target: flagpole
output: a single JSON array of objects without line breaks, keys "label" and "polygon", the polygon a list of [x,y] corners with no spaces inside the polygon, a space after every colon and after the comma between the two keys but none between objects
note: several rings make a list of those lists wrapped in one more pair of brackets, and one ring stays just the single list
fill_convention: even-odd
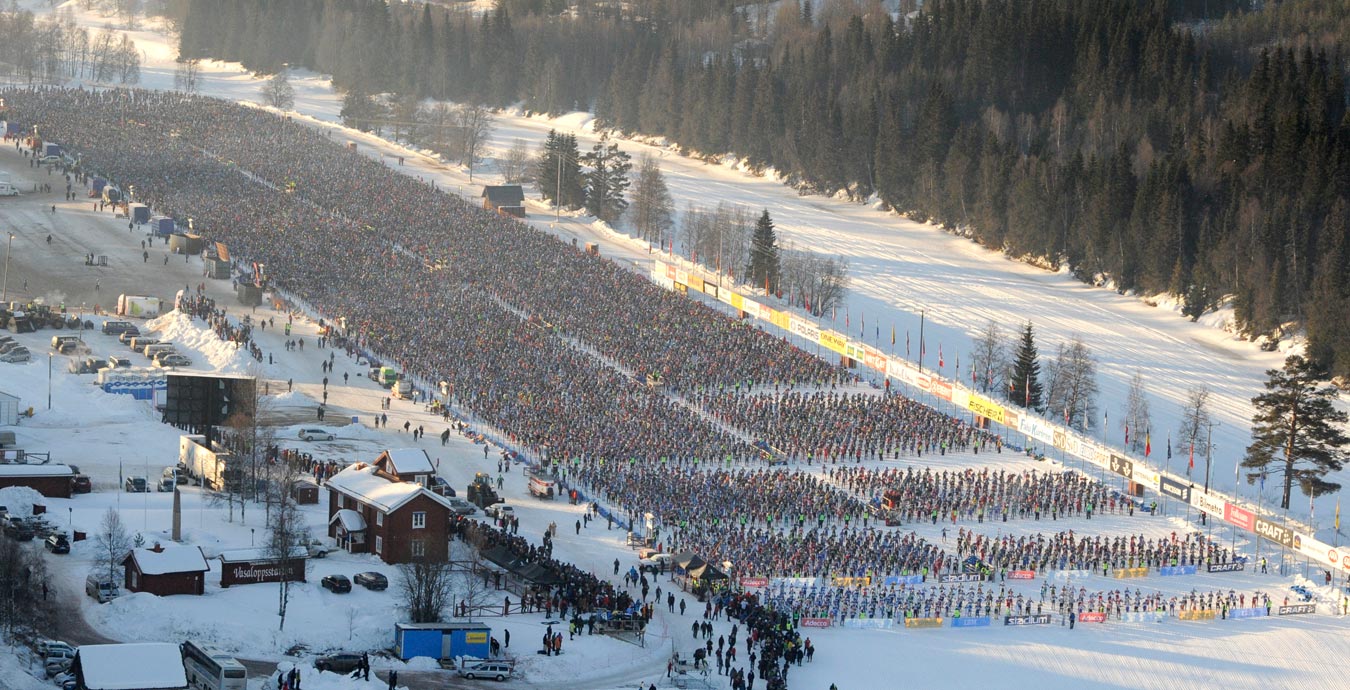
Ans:
[{"label": "flagpole", "polygon": [[923,370],[923,359],[925,347],[924,335],[925,311],[921,309],[920,347],[920,352],[918,360],[918,366],[921,373]]}]

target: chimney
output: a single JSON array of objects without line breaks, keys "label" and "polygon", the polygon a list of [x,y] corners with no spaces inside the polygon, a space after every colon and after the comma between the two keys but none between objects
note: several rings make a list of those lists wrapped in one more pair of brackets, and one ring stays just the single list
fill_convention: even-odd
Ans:
[{"label": "chimney", "polygon": [[164,547],[157,541],[156,541],[150,551],[157,553],[161,553],[164,551]]}]

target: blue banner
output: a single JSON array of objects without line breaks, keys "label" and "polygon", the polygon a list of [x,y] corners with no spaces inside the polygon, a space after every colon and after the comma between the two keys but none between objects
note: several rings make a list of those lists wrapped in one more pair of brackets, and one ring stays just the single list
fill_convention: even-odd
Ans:
[{"label": "blue banner", "polygon": [[1265,608],[1261,607],[1256,607],[1252,608],[1236,608],[1228,610],[1227,617],[1230,619],[1241,619],[1263,617],[1267,616]]},{"label": "blue banner", "polygon": [[956,628],[969,627],[989,627],[991,624],[991,618],[987,616],[980,617],[952,618],[952,627]]},{"label": "blue banner", "polygon": [[1163,576],[1172,576],[1193,575],[1197,574],[1197,567],[1193,565],[1185,566],[1167,566],[1159,568],[1159,574]]},{"label": "blue banner", "polygon": [[888,576],[881,578],[881,584],[885,586],[904,585],[914,585],[923,584],[923,575],[903,575],[901,576]]}]

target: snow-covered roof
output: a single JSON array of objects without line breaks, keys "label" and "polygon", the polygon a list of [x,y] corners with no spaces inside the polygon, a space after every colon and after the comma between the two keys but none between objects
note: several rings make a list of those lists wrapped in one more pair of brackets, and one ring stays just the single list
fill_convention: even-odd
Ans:
[{"label": "snow-covered roof", "polygon": [[451,505],[442,497],[415,483],[391,481],[376,474],[377,468],[372,465],[364,465],[357,464],[348,467],[329,478],[325,485],[329,488],[387,513],[395,511],[414,498],[420,495],[425,495],[450,509]]},{"label": "snow-covered roof", "polygon": [[[222,551],[217,557],[224,563],[243,562],[270,560],[274,557],[265,548],[251,548]],[[308,552],[304,547],[296,546],[291,551],[290,558],[308,558]]]},{"label": "snow-covered roof", "polygon": [[68,465],[52,464],[0,463],[0,476],[49,476],[74,475],[73,471]]},{"label": "snow-covered roof", "polygon": [[127,558],[134,559],[141,573],[148,575],[159,575],[175,573],[206,571],[210,569],[200,548],[195,546],[180,546],[173,545],[161,547],[164,550],[158,552],[143,548],[134,549]]},{"label": "snow-covered roof", "polygon": [[435,473],[435,468],[425,450],[418,448],[401,448],[399,449],[389,449],[383,452],[388,457],[392,473],[400,475],[408,474]]},{"label": "snow-covered roof", "polygon": [[365,530],[367,525],[363,517],[356,511],[349,509],[340,509],[333,517],[330,521],[330,525],[333,521],[338,521],[347,532],[356,532]]},{"label": "snow-covered roof", "polygon": [[90,690],[166,690],[186,688],[187,684],[181,653],[178,645],[170,643],[136,643],[127,644],[81,645],[77,651],[84,687]]}]

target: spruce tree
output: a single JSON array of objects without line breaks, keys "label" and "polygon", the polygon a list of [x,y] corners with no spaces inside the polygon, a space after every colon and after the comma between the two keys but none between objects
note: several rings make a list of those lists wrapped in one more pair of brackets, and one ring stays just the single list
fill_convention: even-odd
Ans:
[{"label": "spruce tree", "polygon": [[751,284],[757,287],[767,286],[769,293],[777,291],[779,279],[779,259],[773,222],[766,208],[757,222],[753,233],[750,254],[750,261],[747,273]]},{"label": "spruce tree", "polygon": [[618,144],[609,142],[607,132],[582,159],[592,167],[583,176],[585,192],[585,206],[589,214],[612,225],[629,205],[624,195],[629,185],[628,174],[632,167],[629,154],[619,150]]},{"label": "spruce tree", "polygon": [[1328,473],[1341,470],[1349,454],[1345,449],[1350,440],[1339,426],[1346,423],[1348,415],[1332,406],[1339,392],[1334,386],[1320,384],[1326,375],[1325,370],[1297,354],[1286,359],[1283,369],[1267,370],[1266,391],[1252,399],[1256,412],[1253,417],[1252,441],[1241,466],[1259,470],[1263,476],[1269,468],[1283,475],[1282,508],[1290,508],[1292,485],[1297,481],[1304,495],[1314,497],[1339,490],[1340,484],[1321,479]]},{"label": "spruce tree", "polygon": [[1009,400],[1015,404],[1034,410],[1041,408],[1042,388],[1039,380],[1040,370],[1037,350],[1034,339],[1033,325],[1029,321],[1024,329],[1011,374]]}]

